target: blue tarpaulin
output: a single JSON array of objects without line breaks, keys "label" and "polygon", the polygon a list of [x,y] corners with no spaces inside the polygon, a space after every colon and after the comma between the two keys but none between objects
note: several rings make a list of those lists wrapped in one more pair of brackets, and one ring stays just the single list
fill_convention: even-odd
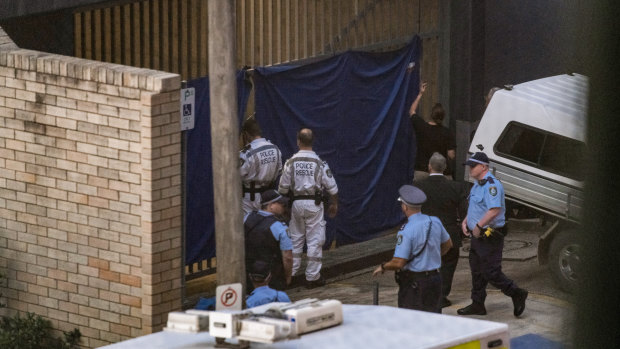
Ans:
[{"label": "blue tarpaulin", "polygon": [[[419,77],[420,39],[416,36],[407,47],[397,51],[385,53],[347,52],[316,63],[294,67],[258,68],[255,77],[256,116],[263,131],[264,136],[280,147],[285,160],[296,152],[296,132],[302,127],[310,127],[315,133],[315,151],[331,168],[338,184],[340,202],[338,216],[333,220],[328,220],[326,246],[335,239],[338,245],[366,240],[375,236],[383,230],[397,225],[404,217],[396,200],[398,188],[405,183],[411,183],[415,153],[415,141],[408,115],[408,109],[419,89]],[[416,68],[408,74],[407,67],[410,62],[416,62]]]},{"label": "blue tarpaulin", "polygon": [[[302,126],[312,128],[315,133],[315,150],[323,160],[327,161],[335,176],[339,189],[340,202],[338,215],[334,220],[328,219],[326,246],[335,239],[338,245],[367,240],[384,230],[396,226],[404,217],[396,200],[398,187],[412,181],[415,156],[415,141],[408,116],[408,108],[418,92],[419,78],[420,39],[416,36],[406,48],[388,53],[347,52],[309,65],[265,68],[256,68],[255,84],[256,116],[265,136],[281,148],[284,160],[296,152],[296,133]],[[187,133],[187,177],[186,265],[215,256],[215,243],[211,157],[211,143],[208,77],[189,81],[188,86],[196,88],[196,115],[195,128]],[[240,118],[243,114],[250,88],[240,71],[237,79]],[[417,67],[411,72],[407,72],[407,65],[414,61]]]}]

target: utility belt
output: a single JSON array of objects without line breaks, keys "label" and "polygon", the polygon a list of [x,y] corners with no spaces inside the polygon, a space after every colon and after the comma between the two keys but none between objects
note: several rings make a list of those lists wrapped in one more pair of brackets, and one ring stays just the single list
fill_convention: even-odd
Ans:
[{"label": "utility belt", "polygon": [[314,201],[317,206],[320,205],[323,200],[323,196],[322,196],[321,192],[317,191],[314,195],[297,195],[293,194],[290,199],[291,203],[294,201],[299,200],[314,200]]},{"label": "utility belt", "polygon": [[498,227],[494,228],[490,227],[484,228],[481,232],[479,239],[488,239],[499,238],[503,238],[507,235],[508,231],[506,226],[502,226],[504,227]]},{"label": "utility belt", "polygon": [[435,269],[431,270],[419,272],[417,272],[406,270],[399,270],[395,272],[395,279],[396,283],[400,286],[409,284],[414,281],[427,278],[436,275],[440,273],[440,269]]},{"label": "utility belt", "polygon": [[270,183],[259,188],[256,188],[256,182],[252,181],[251,183],[250,181],[250,187],[246,187],[245,185],[242,185],[242,198],[246,193],[250,193],[250,200],[253,201],[255,200],[255,194],[257,193],[261,194],[266,191],[272,189],[272,187],[273,183]]}]

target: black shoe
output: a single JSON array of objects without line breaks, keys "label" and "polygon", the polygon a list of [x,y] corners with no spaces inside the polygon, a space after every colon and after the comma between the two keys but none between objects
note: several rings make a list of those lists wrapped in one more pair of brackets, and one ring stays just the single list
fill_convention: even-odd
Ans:
[{"label": "black shoe", "polygon": [[511,297],[513,302],[514,308],[514,316],[516,317],[520,316],[523,312],[525,308],[525,302],[528,295],[528,291],[525,290],[518,287],[515,291],[514,295]]},{"label": "black shoe", "polygon": [[326,281],[322,275],[317,280],[311,281],[306,280],[306,287],[307,289],[311,289],[323,286],[326,284]]},{"label": "black shoe", "polygon": [[450,300],[446,298],[442,298],[440,305],[441,308],[444,308],[449,306],[452,305],[452,304]]},{"label": "black shoe", "polygon": [[457,310],[458,315],[486,315],[487,313],[484,304],[473,302],[473,303],[463,308]]}]

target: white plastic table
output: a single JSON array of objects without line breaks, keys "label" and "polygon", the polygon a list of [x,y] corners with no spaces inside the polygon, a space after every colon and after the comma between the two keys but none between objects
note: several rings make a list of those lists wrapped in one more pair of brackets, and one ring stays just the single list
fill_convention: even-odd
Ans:
[{"label": "white plastic table", "polygon": [[[338,326],[303,335],[297,339],[278,342],[272,344],[252,343],[250,348],[339,348],[391,348],[489,348],[488,342],[493,344],[492,349],[509,348],[509,336],[507,324],[462,317],[429,313],[384,306],[356,305],[343,305],[343,323]],[[180,349],[215,348],[215,339],[206,332],[192,334],[163,331],[102,347],[106,349],[153,348]]]}]

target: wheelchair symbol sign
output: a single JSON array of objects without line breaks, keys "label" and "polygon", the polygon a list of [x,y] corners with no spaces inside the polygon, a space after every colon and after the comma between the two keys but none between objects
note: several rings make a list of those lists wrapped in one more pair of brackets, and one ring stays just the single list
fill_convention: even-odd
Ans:
[{"label": "wheelchair symbol sign", "polygon": [[195,120],[195,107],[194,109],[195,101],[195,88],[187,88],[185,89],[181,89],[180,119],[181,123],[181,130],[188,130],[194,128]]},{"label": "wheelchair symbol sign", "polygon": [[190,104],[184,104],[183,107],[183,116],[191,116],[192,114],[192,105]]}]

